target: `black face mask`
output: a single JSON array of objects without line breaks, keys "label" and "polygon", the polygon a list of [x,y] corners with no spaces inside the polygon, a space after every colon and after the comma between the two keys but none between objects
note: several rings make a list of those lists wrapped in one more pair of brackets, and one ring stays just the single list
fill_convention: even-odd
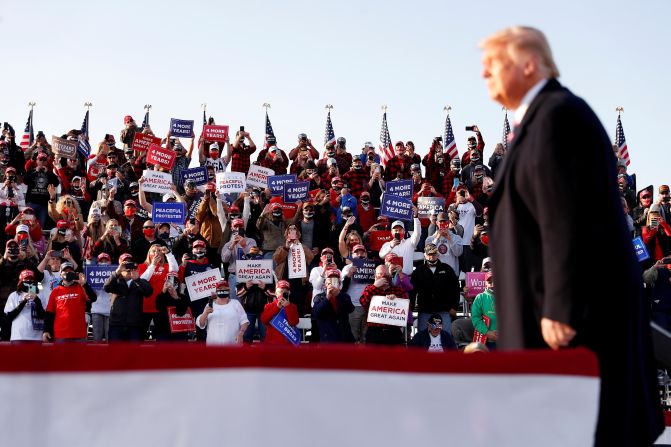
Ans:
[{"label": "black face mask", "polygon": [[432,260],[428,260],[427,258],[426,262],[429,266],[433,266],[437,265],[438,261],[438,259]]},{"label": "black face mask", "polygon": [[159,233],[159,238],[162,239],[166,240],[169,239],[170,235],[169,232],[163,232]]},{"label": "black face mask", "polygon": [[220,298],[229,298],[230,294],[230,291],[228,290],[217,290],[216,293],[217,297]]},{"label": "black face mask", "polygon": [[64,274],[62,278],[63,278],[64,282],[68,283],[72,283],[76,280],[78,276],[76,272],[69,271]]},{"label": "black face mask", "polygon": [[8,255],[11,257],[18,257],[19,255],[19,248],[13,247],[7,249]]}]

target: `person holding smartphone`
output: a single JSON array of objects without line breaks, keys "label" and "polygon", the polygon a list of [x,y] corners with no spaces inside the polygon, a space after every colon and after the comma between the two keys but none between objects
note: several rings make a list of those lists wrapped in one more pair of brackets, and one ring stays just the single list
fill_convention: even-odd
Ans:
[{"label": "person holding smartphone", "polygon": [[652,204],[647,216],[647,225],[642,228],[642,238],[652,259],[644,262],[643,267],[648,268],[656,261],[660,260],[671,251],[671,226],[666,222],[662,216],[659,204]]},{"label": "person holding smartphone", "polygon": [[290,341],[276,329],[271,325],[271,321],[280,311],[284,310],[288,324],[295,327],[299,321],[299,315],[298,310],[295,304],[291,303],[290,298],[291,291],[289,282],[285,280],[280,280],[275,289],[275,299],[270,303],[266,304],[260,318],[266,329],[266,336],[263,342],[272,345],[291,345]]},{"label": "person holding smartphone", "polygon": [[38,293],[37,279],[35,273],[31,270],[23,270],[19,276],[19,280],[17,284],[16,291],[11,293],[4,307],[4,311],[7,317],[12,322],[10,341],[13,343],[42,343],[42,333],[44,326],[44,321],[46,302]]},{"label": "person holding smartphone", "polygon": [[242,172],[246,174],[249,170],[251,163],[250,157],[256,150],[256,146],[251,137],[250,133],[245,130],[244,126],[240,126],[240,128],[236,135],[234,142],[231,148],[231,172]]}]

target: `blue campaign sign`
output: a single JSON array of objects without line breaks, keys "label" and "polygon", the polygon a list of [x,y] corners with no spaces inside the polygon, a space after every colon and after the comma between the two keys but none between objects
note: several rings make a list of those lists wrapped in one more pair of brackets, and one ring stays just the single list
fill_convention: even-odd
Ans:
[{"label": "blue campaign sign", "polygon": [[352,277],[352,283],[368,284],[372,284],[375,279],[375,274],[376,264],[374,261],[367,259],[352,259],[352,263],[356,268],[356,270]]},{"label": "blue campaign sign", "polygon": [[650,258],[649,252],[648,252],[647,248],[642,240],[640,236],[633,239],[633,243],[635,251],[637,257],[639,262],[642,262]]},{"label": "blue campaign sign", "polygon": [[207,167],[198,167],[196,168],[189,169],[182,171],[182,184],[189,180],[193,181],[196,186],[198,186],[206,184],[208,180]]},{"label": "blue campaign sign", "polygon": [[101,290],[107,280],[111,275],[118,267],[118,265],[86,265],[85,267],[86,279],[89,285],[95,290]]},{"label": "blue campaign sign", "polygon": [[413,179],[408,179],[406,180],[401,180],[391,181],[386,183],[385,194],[387,194],[402,198],[412,199],[413,193]]},{"label": "blue campaign sign", "polygon": [[408,220],[412,220],[413,216],[413,208],[412,200],[391,195],[385,193],[382,197],[380,211],[380,215],[386,216],[391,219]]},{"label": "blue campaign sign", "polygon": [[193,135],[194,120],[184,120],[172,118],[170,125],[171,133],[171,137],[175,137],[180,138],[180,137],[189,138]]},{"label": "blue campaign sign", "polygon": [[300,345],[301,339],[300,331],[295,327],[290,325],[287,320],[286,315],[285,309],[281,309],[278,314],[273,317],[270,322],[271,326],[281,333],[289,342],[296,346]]},{"label": "blue campaign sign", "polygon": [[152,209],[152,219],[154,223],[165,223],[184,224],[186,217],[186,207],[185,203],[177,202],[154,202]]},{"label": "blue campaign sign", "polygon": [[271,194],[274,196],[283,196],[284,184],[296,183],[297,179],[296,174],[290,174],[286,175],[277,175],[268,177],[268,186],[271,190]]},{"label": "blue campaign sign", "polygon": [[301,181],[303,182],[285,184],[283,188],[283,201],[286,203],[295,203],[307,199],[309,192],[309,182]]}]

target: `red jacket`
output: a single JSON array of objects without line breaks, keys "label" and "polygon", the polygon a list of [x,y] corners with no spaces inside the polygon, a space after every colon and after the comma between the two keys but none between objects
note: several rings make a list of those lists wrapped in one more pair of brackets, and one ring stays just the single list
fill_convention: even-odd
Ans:
[{"label": "red jacket", "polygon": [[[261,322],[265,325],[267,330],[264,342],[273,345],[292,345],[282,334],[270,325],[270,321],[275,315],[279,313],[280,309],[277,305],[277,298],[273,302],[266,304],[260,318]],[[297,308],[295,304],[291,303],[285,309],[288,323],[293,326],[297,325],[299,321],[299,316]]]}]

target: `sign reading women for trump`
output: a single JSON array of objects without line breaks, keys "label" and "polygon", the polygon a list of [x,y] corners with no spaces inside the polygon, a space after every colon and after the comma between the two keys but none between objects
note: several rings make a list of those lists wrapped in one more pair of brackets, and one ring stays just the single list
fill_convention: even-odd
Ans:
[{"label": "sign reading women for trump", "polygon": [[85,268],[86,279],[91,288],[95,290],[101,290],[107,280],[111,275],[118,267],[118,265],[86,265]]},{"label": "sign reading women for trump", "polygon": [[147,151],[146,163],[149,164],[155,165],[169,170],[173,167],[176,155],[174,151],[168,149],[155,144],[151,144]]},{"label": "sign reading women for trump", "polygon": [[264,189],[268,187],[268,177],[273,176],[274,172],[272,169],[263,167],[256,165],[251,165],[249,170],[247,174],[246,183],[248,187],[258,187]]},{"label": "sign reading women for trump", "polygon": [[413,183],[412,179],[408,179],[404,180],[399,180],[387,182],[385,189],[385,194],[393,195],[394,196],[404,198],[411,199],[413,194]]},{"label": "sign reading women for trump", "polygon": [[411,200],[391,195],[384,194],[381,200],[380,215],[386,216],[391,219],[410,220],[412,219],[413,211],[412,209],[413,205]]},{"label": "sign reading women for trump", "polygon": [[193,134],[193,130],[194,120],[184,120],[172,118],[170,125],[170,131],[171,137],[178,137],[191,138]]},{"label": "sign reading women for trump", "polygon": [[269,260],[236,260],[236,278],[238,283],[243,283],[249,280],[256,280],[261,281],[265,284],[273,284],[272,264],[272,260],[268,259]]},{"label": "sign reading women for trump", "polygon": [[407,325],[409,306],[409,299],[397,298],[393,299],[389,299],[384,296],[377,295],[372,297],[369,308],[367,322],[403,327]]},{"label": "sign reading women for trump", "polygon": [[225,125],[203,125],[203,138],[208,141],[215,142],[225,142],[228,136],[229,126]]},{"label": "sign reading women for trump", "polygon": [[175,202],[154,202],[152,209],[152,219],[154,223],[172,223],[182,225],[185,221],[186,207],[185,203]]},{"label": "sign reading women for trump", "polygon": [[212,292],[216,291],[216,284],[221,278],[220,270],[215,268],[210,270],[192,275],[185,278],[185,283],[186,283],[190,299],[192,301],[204,298],[210,297]]},{"label": "sign reading women for trump", "polygon": [[300,182],[296,183],[290,183],[284,185],[283,196],[283,201],[286,203],[295,203],[307,199],[309,192],[309,182]]},{"label": "sign reading women for trump", "polygon": [[142,151],[142,152],[147,151],[152,144],[160,146],[161,142],[161,138],[155,137],[151,135],[138,132],[136,132],[131,146],[133,150]]},{"label": "sign reading women for trump", "polygon": [[485,280],[486,272],[466,272],[466,285],[468,288],[468,293],[465,295],[468,297],[474,297],[481,293],[485,291],[486,285]]},{"label": "sign reading women for trump", "polygon": [[220,172],[216,174],[216,186],[221,194],[245,192],[245,174],[238,172]]},{"label": "sign reading women for trump", "polygon": [[155,192],[161,194],[172,192],[172,186],[173,186],[171,174],[152,170],[144,170],[143,173],[144,182],[142,186],[145,192]]}]

